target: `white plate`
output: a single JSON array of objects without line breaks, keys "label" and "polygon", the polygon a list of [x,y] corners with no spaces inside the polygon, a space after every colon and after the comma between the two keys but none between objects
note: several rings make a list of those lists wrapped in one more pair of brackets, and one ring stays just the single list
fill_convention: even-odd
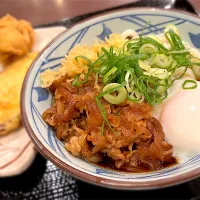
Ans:
[{"label": "white plate", "polygon": [[[36,153],[36,151],[33,144],[30,139],[24,127],[23,127],[9,134],[4,136],[0,136],[0,177],[6,177],[11,176],[18,175],[25,171],[32,163],[35,157]],[[65,27],[53,27],[49,28],[43,28],[35,29],[36,37],[35,46],[34,44],[33,51],[40,51],[55,37],[66,29]],[[0,71],[2,71],[4,66],[0,66]]]}]

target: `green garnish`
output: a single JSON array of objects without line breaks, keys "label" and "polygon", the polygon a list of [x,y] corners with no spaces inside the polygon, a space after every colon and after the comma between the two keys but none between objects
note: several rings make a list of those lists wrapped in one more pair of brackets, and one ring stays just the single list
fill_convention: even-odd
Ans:
[{"label": "green garnish", "polygon": [[140,47],[139,52],[141,54],[145,54],[149,55],[149,58],[145,61],[147,61],[147,63],[151,64],[154,60],[156,56],[157,49],[154,45],[150,44],[144,44]]},{"label": "green garnish", "polygon": [[103,83],[105,84],[109,82],[110,82],[110,81],[113,77],[113,76],[117,70],[117,69],[118,68],[114,67],[108,72],[107,72],[103,78]]},{"label": "green garnish", "polygon": [[[197,82],[193,80],[185,80],[182,86],[183,89],[193,89],[197,88]],[[188,83],[190,83],[189,86],[188,85],[187,87]],[[192,85],[191,86],[191,84],[192,84]]]},{"label": "green garnish", "polygon": [[[100,100],[102,97],[111,104],[121,104],[126,98],[130,101],[140,103],[145,100],[148,103],[153,106],[156,104],[160,103],[168,96],[167,91],[170,88],[174,81],[183,77],[188,68],[193,70],[192,65],[200,66],[200,62],[192,62],[193,57],[188,49],[187,50],[178,34],[178,30],[175,26],[171,25],[165,29],[164,35],[170,44],[170,48],[165,47],[158,37],[154,36],[143,36],[143,30],[140,37],[129,40],[124,45],[122,49],[114,47],[106,48],[103,47],[98,55],[97,61],[93,62],[85,56],[78,56],[75,58],[78,63],[79,58],[83,59],[87,62],[88,69],[87,73],[82,76],[85,78],[80,77],[80,74],[76,76],[72,84],[76,87],[88,82],[88,78],[91,73],[95,73],[95,82],[97,85],[99,77],[101,80],[102,78],[103,90],[100,94],[96,96],[96,102],[100,110],[104,120],[101,129],[102,135],[105,124],[114,131],[108,121],[106,111]],[[193,89],[197,87],[197,83],[192,80],[187,80],[182,84],[183,89]],[[179,77],[173,78],[173,75],[177,68],[184,66],[186,68]]]},{"label": "green garnish", "polygon": [[79,81],[80,75],[81,74],[76,75],[76,78],[75,76],[73,83],[72,81],[72,85],[77,86],[79,86],[83,84],[88,82],[88,78],[92,70],[93,66],[93,64],[91,60],[84,56],[78,56],[76,57],[75,58],[75,59],[78,63],[78,58],[81,58],[88,62],[88,70],[87,74],[84,75],[84,79],[83,81]]},{"label": "green garnish", "polygon": [[[107,84],[103,89],[103,92],[106,92],[103,96],[105,100],[112,104],[116,104],[115,105],[122,103],[125,100],[127,96],[127,92],[124,86],[125,86],[126,82],[124,84],[114,83]],[[116,95],[115,96],[110,94],[110,91],[108,94],[107,92],[111,90],[112,89],[113,89],[119,93]],[[118,89],[115,88],[117,87],[120,86],[120,88]]]}]

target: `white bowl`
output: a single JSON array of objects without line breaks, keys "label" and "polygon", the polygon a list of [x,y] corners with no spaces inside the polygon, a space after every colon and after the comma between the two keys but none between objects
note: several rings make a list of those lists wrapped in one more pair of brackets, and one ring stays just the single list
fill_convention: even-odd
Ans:
[{"label": "white bowl", "polygon": [[24,124],[31,138],[40,152],[42,154],[62,169],[78,178],[91,183],[107,187],[121,189],[144,189],[159,188],[177,184],[197,177],[200,173],[200,155],[186,159],[183,163],[158,171],[146,173],[130,173],[107,170],[75,157],[66,151],[62,142],[57,139],[52,128],[45,123],[41,116],[44,111],[52,105],[52,94],[48,91],[40,87],[40,73],[49,68],[54,69],[58,68],[61,61],[69,50],[73,48],[77,44],[93,44],[96,38],[103,39],[111,33],[121,33],[127,29],[133,29],[140,33],[145,24],[149,21],[152,23],[145,29],[144,34],[152,33],[157,34],[161,33],[167,24],[172,23],[178,26],[182,39],[198,48],[200,38],[199,34],[200,21],[198,17],[175,10],[167,10],[148,8],[136,8],[134,9],[127,9],[102,15],[85,21],[66,31],[49,44],[40,54],[35,60],[27,74],[23,86],[21,98],[21,107]]}]

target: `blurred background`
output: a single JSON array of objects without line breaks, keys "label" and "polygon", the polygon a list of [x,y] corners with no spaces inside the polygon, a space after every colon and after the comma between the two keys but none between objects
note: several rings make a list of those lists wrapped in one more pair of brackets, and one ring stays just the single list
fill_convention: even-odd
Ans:
[{"label": "blurred background", "polygon": [[[186,0],[177,0],[179,1],[173,0],[0,0],[0,17],[8,13],[18,18],[22,18],[28,20],[35,26],[48,23],[57,21],[62,19],[71,18],[77,16],[83,15],[89,13],[121,6],[122,5],[134,4],[140,6],[155,6],[159,7],[170,8],[178,2],[180,4],[184,4]],[[194,7],[196,11],[200,10],[200,0],[189,0]]]}]

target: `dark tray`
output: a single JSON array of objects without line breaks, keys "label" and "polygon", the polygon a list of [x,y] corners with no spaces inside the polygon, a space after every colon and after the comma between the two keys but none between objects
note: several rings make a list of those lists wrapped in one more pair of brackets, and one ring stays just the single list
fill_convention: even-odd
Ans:
[{"label": "dark tray", "polygon": [[[38,154],[31,167],[24,173],[18,176],[7,178],[0,178],[0,200],[65,200],[88,199],[135,199],[133,200],[144,199],[193,199],[197,200],[196,196],[200,195],[200,180],[198,179],[181,185],[159,190],[145,191],[122,191],[112,190],[95,186],[89,184],[75,179],[59,169],[49,161],[46,161],[42,156]],[[186,0],[179,0],[175,1],[171,0],[145,0],[125,5],[122,6],[77,17],[39,26],[37,27],[43,27],[58,26],[62,25],[68,27],[84,19],[103,12],[122,8],[139,7],[151,6],[152,7],[159,7],[163,8],[167,6],[173,8],[190,12],[195,14],[195,12],[191,5]]]}]

